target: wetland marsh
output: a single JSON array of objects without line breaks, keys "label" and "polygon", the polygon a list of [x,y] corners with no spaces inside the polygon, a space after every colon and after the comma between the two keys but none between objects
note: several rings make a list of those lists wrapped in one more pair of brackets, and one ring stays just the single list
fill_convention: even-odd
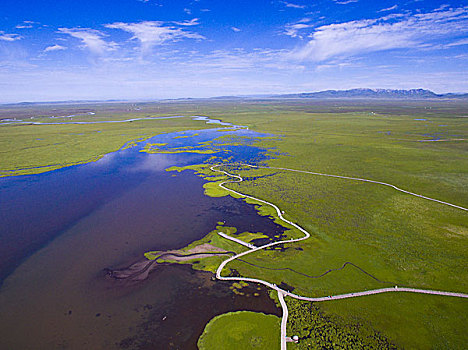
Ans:
[{"label": "wetland marsh", "polygon": [[[276,249],[262,250],[229,264],[230,273],[258,278],[294,289],[295,293],[310,296],[335,295],[395,285],[466,293],[467,212],[368,183],[283,171],[279,169],[244,167],[241,163],[288,168],[376,180],[466,208],[468,203],[466,149],[467,127],[464,119],[468,106],[465,101],[389,101],[249,100],[245,101],[193,101],[139,106],[141,116],[159,110],[157,116],[180,115],[206,115],[220,120],[224,130],[187,118],[136,121],[102,126],[90,125],[2,125],[3,143],[10,146],[15,159],[4,153],[4,175],[43,171],[50,163],[49,151],[58,146],[61,169],[39,174],[2,178],[2,202],[10,200],[10,207],[3,206],[3,228],[15,222],[24,239],[9,242],[12,265],[5,264],[5,278],[0,294],[4,334],[10,346],[20,339],[20,330],[31,331],[42,316],[54,321],[34,335],[50,348],[78,348],[85,341],[101,346],[142,349],[159,342],[149,334],[164,332],[164,345],[194,347],[206,323],[214,316],[228,311],[249,310],[281,315],[277,305],[253,284],[242,289],[208,278],[226,257],[205,257],[190,261],[161,261],[141,286],[108,280],[104,268],[120,269],[160,251],[175,250],[182,253],[206,243],[226,250],[239,252],[242,247],[217,235],[218,230],[256,245],[299,234],[276,219],[273,211],[252,201],[248,204],[217,188],[227,177],[210,171],[212,165],[221,163],[224,170],[242,176],[243,182],[226,184],[231,189],[272,202],[285,211],[285,217],[313,234],[305,241],[283,245]],[[384,348],[462,348],[466,343],[467,301],[438,296],[393,294],[303,305],[286,298],[295,318],[288,323],[288,334],[299,332],[299,348],[306,348],[306,344],[363,348],[377,344]],[[203,290],[203,297],[193,291],[205,304],[212,292],[218,296],[219,307],[197,320],[178,296],[193,301],[190,289]],[[171,313],[184,314],[178,305],[193,316],[184,318],[195,327],[165,328],[163,306],[170,299]],[[110,118],[102,110],[116,111],[112,103],[81,118]],[[105,346],[95,333],[75,330],[88,324],[107,336]],[[21,140],[32,146],[34,136],[45,141],[40,147],[22,147]],[[40,200],[55,190],[59,195],[50,204]],[[83,165],[68,165],[89,161],[90,155],[103,159]],[[117,121],[140,117],[117,113]],[[44,232],[44,238],[37,243],[30,239],[42,236],[31,229]],[[224,122],[250,127],[235,130]],[[435,136],[447,142],[422,142]],[[51,295],[50,282],[61,287]],[[33,312],[32,322],[24,320],[26,313]],[[65,326],[60,322],[72,320],[71,314],[78,318]],[[122,319],[127,311],[131,316],[124,323]],[[4,238],[18,236],[12,230]],[[105,313],[108,321],[99,326]],[[127,305],[118,312],[118,304]]]},{"label": "wetland marsh", "polygon": [[[271,313],[279,312],[264,290],[255,290],[256,296],[250,298],[232,295],[229,284],[215,284],[206,273],[196,272],[187,267],[160,266],[143,285],[126,284],[107,278],[105,269],[123,267],[143,258],[146,250],[178,248],[204,236],[222,219],[228,224],[246,230],[272,231],[277,229],[270,219],[257,216],[254,207],[232,198],[211,198],[203,195],[203,180],[186,172],[175,175],[164,170],[168,167],[202,163],[214,154],[246,160],[266,157],[263,149],[240,145],[220,149],[214,145],[210,154],[185,152],[181,149],[208,143],[222,135],[222,130],[208,129],[163,134],[126,146],[94,162],[64,167],[53,171],[30,175],[5,177],[1,179],[2,226],[2,286],[0,291],[1,329],[1,346],[9,349],[60,348],[78,349],[140,348],[158,343],[158,348],[194,348],[204,326],[211,317],[223,312],[247,309]],[[166,144],[167,153],[156,154],[145,152],[145,144]],[[240,134],[249,137],[248,130],[237,130]],[[213,306],[209,310],[202,307],[207,303]],[[261,135],[250,131],[252,137]]]}]

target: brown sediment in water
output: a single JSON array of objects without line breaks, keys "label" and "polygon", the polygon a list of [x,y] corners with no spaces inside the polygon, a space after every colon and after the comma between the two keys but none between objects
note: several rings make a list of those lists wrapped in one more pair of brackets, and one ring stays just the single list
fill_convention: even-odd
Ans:
[{"label": "brown sediment in water", "polygon": [[159,265],[170,264],[166,262],[158,262],[158,260],[171,260],[176,262],[183,261],[187,261],[219,255],[227,255],[232,254],[235,252],[226,251],[220,248],[207,243],[205,243],[184,252],[179,250],[171,250],[162,252],[151,260],[144,258],[126,267],[119,269],[114,269],[106,268],[105,271],[107,276],[113,279],[130,281],[131,282],[137,282],[142,281],[148,278],[149,273]]}]

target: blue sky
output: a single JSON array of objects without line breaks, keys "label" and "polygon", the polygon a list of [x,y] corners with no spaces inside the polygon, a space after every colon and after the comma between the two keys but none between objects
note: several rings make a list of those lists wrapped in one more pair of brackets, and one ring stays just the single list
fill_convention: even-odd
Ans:
[{"label": "blue sky", "polygon": [[310,1],[246,0],[93,0],[1,0],[0,8],[0,102],[39,101],[94,99],[148,99],[318,91],[328,89],[346,89],[358,87],[407,89],[412,88],[426,88],[438,92],[468,92],[468,8],[466,1],[386,0],[316,0]]}]

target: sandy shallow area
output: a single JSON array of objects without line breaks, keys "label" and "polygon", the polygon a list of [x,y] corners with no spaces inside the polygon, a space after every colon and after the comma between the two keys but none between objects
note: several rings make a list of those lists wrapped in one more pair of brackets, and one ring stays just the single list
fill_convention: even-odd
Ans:
[{"label": "sandy shallow area", "polygon": [[[171,260],[176,262],[181,261],[187,261],[209,257],[215,255],[228,255],[232,253],[215,246],[208,243],[205,243],[198,246],[194,247],[187,251],[175,250],[161,251],[159,255],[157,255],[155,259],[151,260],[144,258],[128,266],[121,269],[106,269],[107,276],[114,279],[137,282],[142,281],[148,278],[150,272],[155,269],[159,265],[168,264],[166,260]],[[158,262],[158,260],[163,260],[166,262]]]}]

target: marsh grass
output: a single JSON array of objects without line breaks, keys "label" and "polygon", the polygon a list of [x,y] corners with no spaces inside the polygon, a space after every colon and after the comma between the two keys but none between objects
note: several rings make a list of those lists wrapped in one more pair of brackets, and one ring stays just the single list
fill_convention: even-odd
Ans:
[{"label": "marsh grass", "polygon": [[54,125],[0,125],[0,176],[22,175],[39,173],[56,169],[66,166],[96,161],[106,154],[118,150],[123,146],[130,147],[155,135],[186,130],[203,129],[208,127],[203,123],[194,121],[188,118],[176,118],[178,119],[144,120],[127,123],[110,124]]},{"label": "marsh grass", "polygon": [[[468,131],[466,120],[468,105],[467,101],[391,101],[248,100],[244,101],[190,101],[138,105],[138,112],[123,104],[87,108],[100,109],[93,118],[122,118],[150,115],[205,115],[240,125],[247,125],[251,130],[276,135],[258,141],[256,145],[270,150],[272,158],[266,165],[370,179],[390,183],[407,190],[461,206],[468,207]],[[226,164],[226,168],[246,178],[243,183],[225,185],[235,190],[270,201],[286,212],[285,217],[307,229],[313,235],[309,240],[285,246],[285,250],[260,251],[245,257],[245,261],[272,268],[288,268],[314,276],[342,266],[347,261],[352,262],[380,280],[413,287],[468,292],[468,249],[467,234],[468,220],[466,212],[397,192],[384,186],[269,169],[252,169]],[[323,336],[336,339],[336,347],[350,346],[334,336],[347,331],[349,325],[359,324],[365,334],[378,334],[399,347],[414,349],[464,349],[468,341],[467,323],[468,307],[466,300],[438,296],[388,293],[379,295],[314,304],[323,315],[320,322],[325,323]],[[101,155],[118,149],[128,141],[147,138],[158,133],[210,127],[186,118],[116,124],[41,126],[0,126],[0,165],[4,175],[46,171],[58,167],[98,159]],[[261,269],[242,262],[231,262],[225,270],[236,269],[241,275],[260,278],[277,284],[284,282],[293,287],[298,294],[322,296],[387,286],[349,266],[321,277],[312,279],[290,271]],[[212,196],[230,195],[217,185],[228,178],[211,172],[206,164],[190,168],[206,178],[205,193]],[[239,251],[245,248],[211,233],[203,239],[228,250]],[[224,257],[201,258],[194,268],[214,271]],[[243,141],[226,132],[219,145],[236,144]],[[212,327],[211,335],[221,340],[227,332]],[[18,116],[32,110],[28,107],[26,112],[12,109],[0,113]],[[273,215],[268,207],[258,205],[263,215]],[[280,331],[271,326],[271,337],[275,340]],[[439,138],[454,141],[420,142]],[[226,317],[224,328],[235,321]],[[262,327],[268,323],[262,321],[255,323]],[[20,170],[40,166],[45,168]],[[40,112],[46,114],[47,110],[41,107]]]},{"label": "marsh grass", "polygon": [[[379,185],[269,169],[238,169],[239,175],[256,179],[228,186],[234,190],[268,200],[278,205],[290,219],[306,228],[313,236],[312,240],[286,246],[286,251],[259,251],[244,258],[253,264],[274,268],[289,268],[311,275],[319,275],[330,269],[336,269],[349,260],[380,280],[413,287],[468,292],[466,228],[468,224],[466,212],[419,198],[413,197]],[[418,142],[439,132],[446,138],[455,137],[466,138],[468,133],[465,121],[457,116],[461,110],[457,109],[423,114],[419,108],[413,116],[407,109],[400,114],[381,111],[379,115],[354,112],[326,113],[255,113],[233,117],[227,116],[223,120],[248,125],[255,130],[284,136],[280,140],[259,141],[261,147],[277,147],[278,153],[267,165],[310,171],[364,178],[392,183],[401,188],[466,207],[468,203],[467,142]],[[320,308],[330,315],[342,317],[345,323],[356,320],[375,329],[399,346],[409,348],[463,348],[468,341],[466,327],[468,304],[465,300],[422,295],[410,295],[402,293],[361,298],[320,304]],[[297,294],[320,296],[377,288],[387,286],[348,266],[318,279],[311,279],[289,271],[277,271],[253,267],[241,262],[233,262],[231,266],[243,276],[255,277],[277,283],[285,282],[294,287]],[[428,121],[415,121],[422,114]]]},{"label": "marsh grass", "polygon": [[212,319],[207,325],[198,342],[199,350],[224,349],[270,349],[272,350],[280,348],[280,320],[277,316],[245,311],[241,311],[223,314]]}]

